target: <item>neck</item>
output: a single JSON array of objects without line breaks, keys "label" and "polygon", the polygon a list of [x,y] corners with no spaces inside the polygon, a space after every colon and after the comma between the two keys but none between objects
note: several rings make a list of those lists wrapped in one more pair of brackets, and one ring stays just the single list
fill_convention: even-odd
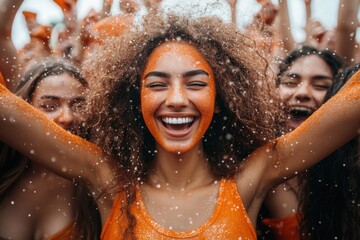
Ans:
[{"label": "neck", "polygon": [[211,184],[215,179],[210,170],[201,144],[200,144],[192,150],[183,154],[169,153],[159,146],[157,146],[157,152],[152,170],[148,178],[147,183],[152,186],[159,188],[164,186],[169,190],[182,190],[190,189],[205,185]]}]

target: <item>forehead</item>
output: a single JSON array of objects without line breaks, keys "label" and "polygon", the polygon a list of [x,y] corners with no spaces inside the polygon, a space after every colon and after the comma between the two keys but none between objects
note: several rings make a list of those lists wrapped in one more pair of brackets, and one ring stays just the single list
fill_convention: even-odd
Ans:
[{"label": "forehead", "polygon": [[171,42],[166,42],[158,46],[150,55],[145,68],[144,74],[150,71],[156,70],[161,71],[161,70],[174,71],[181,71],[185,69],[203,69],[212,74],[212,70],[209,64],[199,51],[194,46],[187,42],[181,41],[169,41]]},{"label": "forehead", "polygon": [[43,94],[52,93],[67,94],[72,93],[76,94],[85,90],[87,88],[82,85],[78,79],[74,78],[67,73],[62,73],[58,75],[52,75],[44,78],[40,80],[36,87],[35,86],[34,94]]},{"label": "forehead", "polygon": [[300,75],[324,75],[332,77],[332,73],[331,69],[325,61],[320,57],[318,55],[312,54],[313,55],[304,56],[297,59],[292,63],[288,70],[288,72],[294,73],[298,73]]}]

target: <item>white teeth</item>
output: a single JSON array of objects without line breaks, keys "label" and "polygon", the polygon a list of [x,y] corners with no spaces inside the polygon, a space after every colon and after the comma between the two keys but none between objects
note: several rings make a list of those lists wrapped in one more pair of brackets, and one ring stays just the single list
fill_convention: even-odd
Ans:
[{"label": "white teeth", "polygon": [[161,120],[167,124],[185,124],[190,123],[194,121],[194,118],[192,117],[172,118],[174,117],[163,117]]}]

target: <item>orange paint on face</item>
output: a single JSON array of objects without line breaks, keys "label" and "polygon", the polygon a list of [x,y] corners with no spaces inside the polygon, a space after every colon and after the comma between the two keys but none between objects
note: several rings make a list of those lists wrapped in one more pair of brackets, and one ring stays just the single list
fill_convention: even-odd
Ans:
[{"label": "orange paint on face", "polygon": [[197,49],[187,42],[173,42],[164,43],[155,49],[150,56],[142,76],[141,89],[141,108],[144,120],[149,130],[156,140],[158,148],[160,146],[169,152],[176,153],[183,153],[191,150],[201,143],[201,139],[210,125],[214,113],[216,93],[214,75],[210,66]]}]

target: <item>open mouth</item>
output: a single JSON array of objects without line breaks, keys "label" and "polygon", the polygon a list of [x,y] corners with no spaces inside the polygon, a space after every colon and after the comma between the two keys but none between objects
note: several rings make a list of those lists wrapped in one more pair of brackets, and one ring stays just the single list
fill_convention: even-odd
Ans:
[{"label": "open mouth", "polygon": [[162,116],[161,121],[165,128],[172,132],[182,132],[187,130],[191,127],[194,122],[195,117],[163,117]]},{"label": "open mouth", "polygon": [[304,120],[308,118],[314,111],[315,110],[305,107],[291,107],[289,112],[292,119],[295,120]]}]

